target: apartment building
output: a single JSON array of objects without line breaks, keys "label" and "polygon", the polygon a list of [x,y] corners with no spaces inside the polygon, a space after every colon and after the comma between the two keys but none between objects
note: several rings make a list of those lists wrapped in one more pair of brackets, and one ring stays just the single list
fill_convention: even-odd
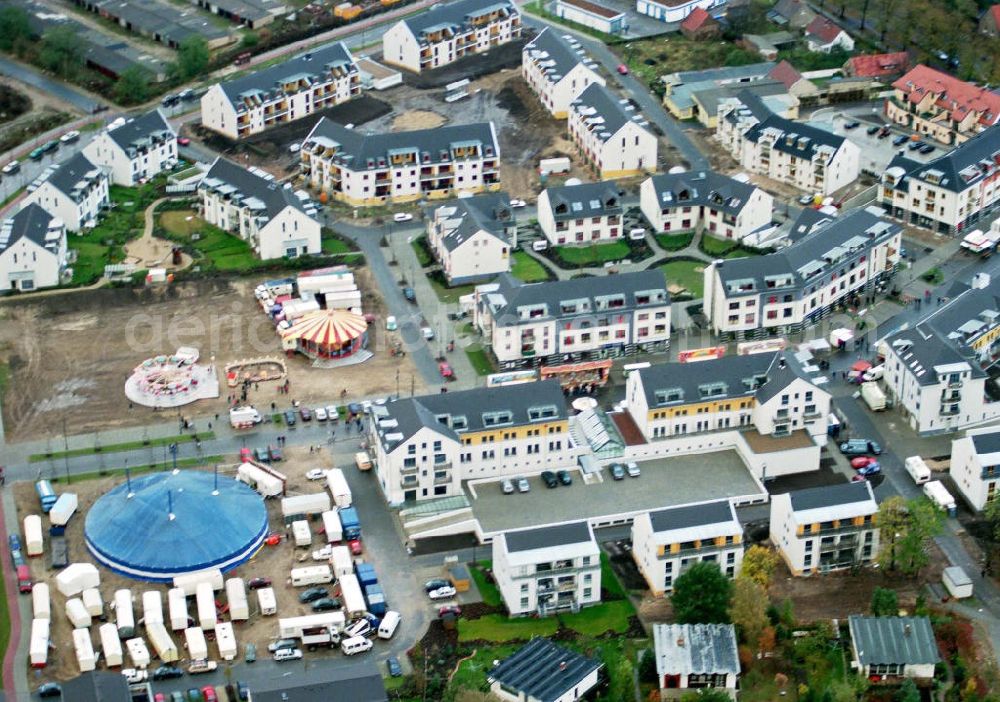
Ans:
[{"label": "apartment building", "polygon": [[474,312],[473,323],[486,340],[499,365],[505,368],[632,355],[639,351],[665,351],[670,347],[670,301],[662,271],[650,270],[603,277],[525,284],[508,274],[502,274],[495,283],[478,286],[474,294]]},{"label": "apartment building", "polygon": [[677,700],[689,689],[713,688],[727,692],[735,700],[741,669],[735,629],[732,624],[700,624],[657,624],[653,626],[654,647],[660,700]]},{"label": "apartment building", "polygon": [[417,73],[447,65],[466,56],[484,52],[519,38],[522,30],[520,13],[515,4],[506,0],[460,0],[455,2],[435,6],[428,10],[403,19],[385,31],[382,38],[384,62],[402,67]]},{"label": "apartment building", "polygon": [[104,129],[88,144],[83,148],[83,152],[91,162],[106,169],[110,173],[111,182],[118,185],[131,186],[149,179],[177,164],[177,135],[157,108],[145,114]]},{"label": "apartment building", "polygon": [[67,263],[67,250],[66,227],[61,220],[52,216],[37,204],[29,204],[0,224],[0,292],[13,291],[29,291],[59,285]]},{"label": "apartment building", "polygon": [[522,75],[529,86],[552,116],[558,119],[567,118],[571,103],[591,84],[605,85],[605,79],[598,73],[598,65],[584,50],[581,43],[570,34],[559,35],[552,27],[545,27],[536,37],[527,43],[522,51]]},{"label": "apartment building", "polygon": [[963,437],[952,441],[951,457],[949,473],[964,498],[974,510],[981,511],[996,498],[1000,481],[1000,428],[994,427],[971,430]]},{"label": "apartment building", "polygon": [[575,463],[578,451],[571,438],[565,399],[557,380],[489,388],[482,388],[399,399],[373,408],[368,437],[376,474],[387,501],[393,505],[445,496],[462,494],[463,480],[509,477],[571,467]]},{"label": "apartment building", "polygon": [[885,114],[891,121],[915,132],[932,138],[943,144],[958,144],[997,124],[1000,119],[1000,96],[988,89],[961,80],[949,74],[921,64],[910,70],[892,84],[893,94],[885,101]]},{"label": "apartment building", "polygon": [[921,163],[897,154],[882,175],[879,192],[880,203],[891,216],[908,224],[951,235],[959,234],[969,229],[977,222],[990,216],[1000,203],[1000,128],[991,128],[961,143],[948,153],[928,162]]},{"label": "apartment building", "polygon": [[236,235],[247,242],[262,260],[314,255],[321,253],[321,224],[305,212],[302,202],[288,189],[280,183],[219,157],[205,175],[198,187],[201,198],[202,214],[206,222]]},{"label": "apartment building", "polygon": [[[781,437],[804,429],[811,438],[825,435],[830,407],[830,394],[796,372],[781,353],[725,357],[693,363],[661,363],[630,373],[626,381],[626,409],[645,438],[650,441],[705,432],[754,429],[760,435]],[[772,477],[782,472],[782,466],[773,466],[769,473]]]},{"label": "apartment building", "polygon": [[511,269],[511,250],[516,244],[516,222],[507,193],[488,193],[461,199],[430,209],[427,221],[428,244],[441,266],[449,285],[458,285],[484,281]]},{"label": "apartment building", "polygon": [[561,610],[577,611],[583,607],[601,602],[601,579],[600,552],[591,527],[587,521],[505,532],[497,536],[492,542],[493,574],[510,616],[551,614]]},{"label": "apartment building", "polygon": [[858,209],[841,214],[837,219],[821,224],[783,249],[760,257],[718,260],[706,267],[704,311],[715,333],[738,338],[791,333],[816,323],[829,314],[833,307],[854,297],[872,293],[877,285],[891,276],[900,260],[902,227],[870,211]]},{"label": "apartment building", "polygon": [[646,179],[640,186],[640,208],[655,232],[676,233],[699,230],[716,237],[739,240],[770,223],[773,209],[773,197],[744,178],[731,178],[712,171],[696,171],[679,173],[659,174]]},{"label": "apartment building", "polygon": [[329,197],[355,206],[380,205],[424,199],[437,199],[500,189],[500,153],[496,131],[493,122],[446,126],[430,129],[378,134],[371,134],[343,126],[324,117],[319,120],[304,141],[300,153],[300,173],[313,188],[327,193]]},{"label": "apartment building", "polygon": [[598,177],[605,180],[635,176],[657,170],[657,138],[648,128],[648,124],[627,100],[617,98],[604,85],[593,83],[583,90],[571,104],[568,116],[568,127],[569,135],[586,162],[594,171]]},{"label": "apartment building", "polygon": [[741,91],[737,97],[724,101],[720,107],[716,136],[733,157],[746,169],[810,193],[832,194],[853,183],[860,173],[860,148],[847,139],[820,128],[796,122],[773,113],[760,97],[748,91]]},{"label": "apartment building", "polygon": [[561,246],[586,245],[622,239],[626,236],[623,220],[624,208],[618,186],[614,181],[604,181],[596,183],[584,183],[546,188],[540,195],[537,204],[537,218],[540,229],[550,244]]},{"label": "apartment building", "polygon": [[351,53],[343,42],[336,42],[299,55],[291,59],[236,79],[213,84],[201,98],[201,118],[203,126],[234,140],[242,139],[270,128],[307,117],[327,108],[340,104],[360,95],[362,90],[360,73]]},{"label": "apartment building", "polygon": [[868,480],[807,489],[771,496],[770,538],[787,564],[792,574],[796,576],[845,569],[871,562],[877,556],[879,540],[877,521],[878,506]]},{"label": "apartment building", "polygon": [[37,204],[52,216],[62,221],[68,231],[75,232],[95,226],[102,211],[110,205],[108,174],[88,159],[81,151],[56,166],[52,173],[40,181],[35,181],[37,188],[23,199],[22,208],[32,204]]},{"label": "apartment building", "polygon": [[736,516],[735,510],[730,501],[722,500],[708,503],[687,505],[636,515],[632,527],[632,557],[654,596],[672,593],[674,581],[691,566],[702,561],[717,563],[721,571],[731,578],[739,573],[743,556],[743,529]]},{"label": "apartment building", "polygon": [[640,14],[648,16],[666,23],[682,23],[697,7],[709,11],[715,10],[714,14],[719,13],[726,4],[728,0],[637,0],[636,11]]}]

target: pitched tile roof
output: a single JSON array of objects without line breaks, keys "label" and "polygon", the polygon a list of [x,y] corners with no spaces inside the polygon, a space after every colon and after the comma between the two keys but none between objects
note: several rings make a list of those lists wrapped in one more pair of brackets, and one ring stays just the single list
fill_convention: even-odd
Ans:
[{"label": "pitched tile roof", "polygon": [[555,221],[622,214],[624,210],[618,184],[614,181],[602,181],[595,183],[582,183],[574,185],[555,186],[545,189]]},{"label": "pitched tile roof", "polygon": [[680,25],[682,31],[694,32],[706,26],[717,25],[717,21],[713,19],[707,11],[701,7],[696,7]]},{"label": "pitched tile roof", "polygon": [[909,56],[906,51],[892,53],[870,54],[852,57],[848,61],[851,74],[860,77],[870,77],[875,78],[891,76],[903,72],[909,65]]},{"label": "pitched tile roof", "polygon": [[158,109],[153,110],[128,121],[118,127],[108,130],[108,136],[123,150],[132,157],[137,149],[147,146],[154,142],[164,141],[176,137],[174,131]]},{"label": "pitched tile roof", "polygon": [[934,96],[934,103],[937,108],[948,113],[951,120],[957,122],[962,121],[971,112],[978,113],[978,123],[985,126],[995,125],[1000,119],[1000,95],[986,89],[961,80],[943,72],[921,64],[912,69],[892,84],[893,88],[902,91],[910,103],[919,103],[928,95]]},{"label": "pitched tile roof", "polygon": [[804,78],[802,74],[795,69],[787,60],[781,60],[767,76],[782,83],[786,88],[790,88]]},{"label": "pitched tile roof", "polygon": [[815,37],[825,44],[833,42],[844,30],[830,20],[823,17],[816,17],[807,27],[805,33],[808,38],[810,36]]},{"label": "pitched tile roof", "polygon": [[554,702],[564,697],[596,670],[603,666],[601,662],[557,645],[544,638],[536,637],[512,654],[498,663],[489,673],[489,680],[499,682],[506,687],[521,692],[525,698],[545,702]]},{"label": "pitched tile roof", "polygon": [[[12,217],[5,219],[0,226],[0,254],[23,238],[27,239],[47,250],[55,252],[64,234],[64,229],[57,220],[38,204],[32,203],[23,208]],[[51,228],[53,232],[53,238],[49,238],[50,225],[55,222],[55,226]]]},{"label": "pitched tile roof", "polygon": [[266,179],[222,157],[218,157],[204,177],[199,185],[199,189],[215,191],[223,195],[227,195],[239,206],[246,207],[269,219],[273,219],[288,206],[304,211],[303,203],[293,194],[291,189],[284,188],[280,182]]},{"label": "pitched tile roof", "polygon": [[854,649],[862,666],[892,664],[903,665],[936,664],[940,659],[934,634],[929,619],[925,617],[879,617],[852,615],[849,619],[849,627]]},{"label": "pitched tile roof", "polygon": [[49,177],[46,181],[76,202],[79,191],[86,188],[92,182],[101,177],[102,173],[101,169],[95,165],[80,151],[63,162],[59,166]]}]

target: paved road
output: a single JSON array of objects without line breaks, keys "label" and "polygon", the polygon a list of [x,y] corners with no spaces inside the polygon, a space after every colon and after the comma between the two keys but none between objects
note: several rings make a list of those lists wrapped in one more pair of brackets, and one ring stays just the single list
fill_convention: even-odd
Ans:
[{"label": "paved road", "polygon": [[35,87],[77,107],[85,113],[90,114],[103,104],[96,98],[75,87],[62,82],[50,79],[37,69],[7,58],[0,58],[0,74],[7,75]]}]

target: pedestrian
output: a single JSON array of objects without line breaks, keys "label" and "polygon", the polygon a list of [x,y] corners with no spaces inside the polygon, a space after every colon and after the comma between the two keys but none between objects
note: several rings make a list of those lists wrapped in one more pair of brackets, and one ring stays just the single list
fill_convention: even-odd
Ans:
[{"label": "pedestrian", "polygon": [[216,413],[215,416],[215,421],[218,421],[219,419],[219,413]]},{"label": "pedestrian", "polygon": [[312,454],[314,451],[314,449],[312,445],[311,446],[310,444],[309,449],[310,454]]},{"label": "pedestrian", "polygon": [[985,566],[981,571],[981,578],[985,578],[987,572]]},{"label": "pedestrian", "polygon": [[213,425],[211,421],[209,421],[208,424],[208,430],[211,431],[213,427]]}]

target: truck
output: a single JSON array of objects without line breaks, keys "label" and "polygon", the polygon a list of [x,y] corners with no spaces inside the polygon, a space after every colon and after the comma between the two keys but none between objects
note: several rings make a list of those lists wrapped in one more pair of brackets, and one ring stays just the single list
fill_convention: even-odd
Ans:
[{"label": "truck", "polygon": [[121,639],[127,639],[132,638],[135,634],[135,622],[133,608],[133,599],[131,590],[127,589],[120,589],[114,593],[114,605],[116,624]]},{"label": "truck", "polygon": [[371,584],[377,583],[378,579],[373,566],[369,563],[360,562],[356,566],[356,575],[360,584],[364,586]]},{"label": "truck", "polygon": [[876,382],[866,382],[862,383],[860,392],[862,398],[870,409],[875,412],[885,410],[887,406],[886,396]]},{"label": "truck", "polygon": [[119,639],[117,627],[113,624],[109,623],[104,623],[99,628],[99,633],[101,645],[101,649],[105,664],[109,668],[123,665],[123,653],[120,639]]},{"label": "truck", "polygon": [[301,587],[325,584],[332,582],[334,578],[330,567],[325,565],[292,569],[290,573],[291,584],[296,587]]},{"label": "truck", "polygon": [[314,651],[320,647],[327,647],[332,648],[339,645],[341,638],[340,632],[334,626],[322,626],[302,630],[301,644],[310,651]]},{"label": "truck", "polygon": [[230,423],[233,428],[241,429],[250,428],[262,422],[262,417],[258,410],[251,406],[246,406],[232,408],[229,413]]},{"label": "truck", "polygon": [[76,511],[78,506],[78,497],[76,493],[63,493],[52,506],[49,512],[49,516],[51,524],[57,526],[65,526]]},{"label": "truck", "polygon": [[143,623],[148,627],[149,624],[156,623],[163,624],[164,619],[163,617],[162,596],[159,591],[145,591],[142,595],[143,617]]},{"label": "truck", "polygon": [[52,527],[50,530],[50,569],[57,570],[65,568],[69,565],[68,544],[62,527]]},{"label": "truck", "polygon": [[213,630],[217,622],[217,614],[214,593],[210,583],[204,582],[198,584],[196,591],[196,601],[198,622],[200,627],[204,630],[209,631]]},{"label": "truck", "polygon": [[189,621],[188,606],[187,599],[183,590],[179,588],[171,588],[168,592],[168,608],[169,612],[171,629],[174,631],[184,630],[188,627]]},{"label": "truck", "polygon": [[358,513],[354,507],[350,507],[339,510],[339,515],[343,529],[343,534],[345,539],[351,540],[360,538],[361,534],[361,527]]},{"label": "truck", "polygon": [[338,512],[334,510],[330,510],[322,513],[322,519],[324,527],[324,531],[328,545],[342,541],[343,537],[343,530]]},{"label": "truck", "polygon": [[282,515],[286,524],[314,515],[319,515],[331,509],[331,503],[328,492],[322,492],[283,498],[281,502]]},{"label": "truck", "polygon": [[229,607],[229,616],[232,621],[244,621],[249,619],[249,610],[245,584],[241,578],[235,577],[226,580],[226,586],[227,600]]},{"label": "truck", "polygon": [[72,633],[73,642],[79,669],[81,673],[95,670],[96,666],[96,659],[90,634],[89,629],[75,629]]},{"label": "truck", "polygon": [[24,537],[25,541],[24,546],[26,555],[33,557],[41,555],[44,553],[43,531],[41,517],[37,515],[32,514],[25,516],[23,521]]},{"label": "truck", "polygon": [[146,631],[153,648],[156,652],[158,658],[165,663],[171,663],[176,662],[180,658],[178,649],[164,624],[162,623],[147,623],[146,627]]},{"label": "truck", "polygon": [[33,619],[31,627],[29,647],[29,652],[30,664],[32,668],[41,669],[47,665],[47,658],[49,649],[50,619]]},{"label": "truck", "polygon": [[47,514],[58,499],[58,498],[49,480],[40,480],[35,483],[36,492],[39,498],[42,511]]},{"label": "truck", "polygon": [[182,589],[187,597],[196,595],[197,585],[201,582],[207,582],[211,584],[213,590],[218,591],[224,587],[224,580],[221,570],[217,569],[209,569],[173,577],[173,587]]},{"label": "truck", "polygon": [[90,615],[95,618],[99,618],[103,617],[104,611],[103,601],[99,589],[95,588],[88,588],[82,592],[81,597],[83,604]]},{"label": "truck", "polygon": [[355,454],[355,461],[357,468],[361,471],[369,471],[372,467],[372,462],[369,454],[363,450]]},{"label": "truck", "polygon": [[923,489],[924,493],[934,504],[947,513],[950,518],[956,516],[957,511],[957,507],[954,499],[944,486],[942,482],[938,480],[932,480],[924,484]]},{"label": "truck", "polygon": [[304,632],[318,628],[332,628],[338,632],[343,631],[346,623],[346,618],[344,613],[339,610],[290,618],[282,618],[278,620],[280,638],[301,638]]},{"label": "truck", "polygon": [[263,616],[268,616],[276,614],[276,600],[274,590],[270,587],[256,589],[259,608]]},{"label": "truck", "polygon": [[360,584],[356,576],[352,575],[344,575],[339,580],[343,610],[346,616],[351,618],[363,616],[367,611],[367,607]]},{"label": "truck", "polygon": [[309,524],[306,520],[296,520],[291,524],[293,537],[296,547],[310,547],[312,543],[312,533]]},{"label": "truck", "polygon": [[924,460],[919,456],[910,456],[905,459],[904,466],[907,472],[917,485],[921,485],[927,483],[931,477],[931,471]]},{"label": "truck", "polygon": [[326,473],[326,482],[332,498],[336,507],[341,509],[351,507],[352,503],[352,494],[343,471],[338,468],[331,468]]}]

